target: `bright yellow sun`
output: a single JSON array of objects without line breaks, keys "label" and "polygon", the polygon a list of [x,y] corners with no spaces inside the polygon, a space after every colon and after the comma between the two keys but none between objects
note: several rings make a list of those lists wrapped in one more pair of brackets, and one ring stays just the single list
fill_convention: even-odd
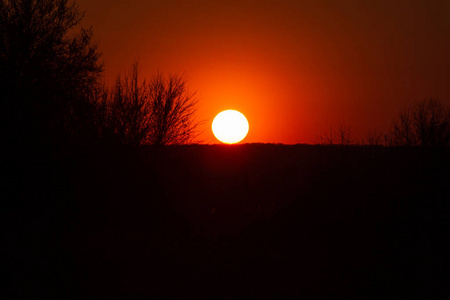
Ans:
[{"label": "bright yellow sun", "polygon": [[247,120],[243,114],[235,110],[226,110],[219,113],[214,119],[212,125],[212,130],[216,138],[220,141],[227,144],[232,144],[237,143],[244,139],[247,134],[249,129],[249,125]]}]

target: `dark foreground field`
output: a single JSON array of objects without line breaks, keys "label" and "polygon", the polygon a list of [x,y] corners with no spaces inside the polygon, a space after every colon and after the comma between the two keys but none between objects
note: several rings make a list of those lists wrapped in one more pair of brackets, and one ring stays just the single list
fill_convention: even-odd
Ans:
[{"label": "dark foreground field", "polygon": [[450,288],[445,275],[449,272],[450,200],[449,170],[450,154],[448,150],[361,147],[295,146],[249,144],[237,146],[199,145],[136,150],[103,148],[87,149],[82,147],[33,153],[21,152],[4,169],[9,177],[2,203],[2,258],[6,279],[1,284],[1,299],[47,299],[152,298],[196,299],[213,298],[333,299],[337,298],[380,299],[441,299],[450,297]]}]

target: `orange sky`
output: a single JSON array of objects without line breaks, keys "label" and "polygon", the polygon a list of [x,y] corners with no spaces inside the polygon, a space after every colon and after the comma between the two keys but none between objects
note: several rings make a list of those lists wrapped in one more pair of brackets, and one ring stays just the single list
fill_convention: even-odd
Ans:
[{"label": "orange sky", "polygon": [[218,143],[211,131],[211,123],[215,115],[224,109],[237,109],[247,116],[250,126],[249,134],[242,142],[285,143],[313,143],[315,137],[329,131],[330,125],[346,124],[351,125],[355,139],[363,138],[369,129],[386,129],[402,107],[416,100],[432,97],[439,99],[450,106],[450,1],[425,0],[421,1],[326,0],[308,1],[254,1],[108,0],[78,0],[81,9],[86,11],[84,26],[92,25],[103,56],[106,80],[111,83],[119,73],[127,71],[135,59],[139,59],[141,74],[148,78],[157,70],[167,73],[186,73],[191,90],[196,91],[199,100],[198,119],[206,121],[200,137],[205,143]]}]

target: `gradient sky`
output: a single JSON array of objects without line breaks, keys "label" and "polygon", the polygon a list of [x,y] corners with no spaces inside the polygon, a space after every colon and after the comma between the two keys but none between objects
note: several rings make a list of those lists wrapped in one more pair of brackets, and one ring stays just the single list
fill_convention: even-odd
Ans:
[{"label": "gradient sky", "polygon": [[78,0],[79,7],[87,12],[82,24],[86,27],[92,25],[105,63],[107,82],[112,83],[118,74],[128,71],[134,59],[138,59],[142,76],[148,78],[158,70],[167,73],[186,74],[191,89],[196,92],[199,100],[198,119],[206,121],[200,137],[205,143],[218,143],[211,131],[211,123],[215,115],[224,109],[236,109],[245,114],[250,124],[250,131],[244,142],[285,143],[289,144],[314,142],[315,137],[329,131],[331,125],[346,124],[351,126],[355,139],[363,138],[370,129],[384,130],[401,109],[413,101],[433,97],[450,105],[450,1],[425,0],[421,1],[330,0],[304,1],[253,1],[109,0]]}]

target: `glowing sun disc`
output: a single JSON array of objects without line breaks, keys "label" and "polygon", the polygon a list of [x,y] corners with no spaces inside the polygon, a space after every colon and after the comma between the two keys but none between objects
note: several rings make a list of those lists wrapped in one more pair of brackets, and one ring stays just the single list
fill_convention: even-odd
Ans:
[{"label": "glowing sun disc", "polygon": [[237,143],[241,141],[245,138],[247,134],[249,129],[249,125],[247,120],[243,114],[235,110],[226,110],[219,113],[214,119],[212,123],[212,130],[216,138],[220,141],[227,144],[232,144]]}]

